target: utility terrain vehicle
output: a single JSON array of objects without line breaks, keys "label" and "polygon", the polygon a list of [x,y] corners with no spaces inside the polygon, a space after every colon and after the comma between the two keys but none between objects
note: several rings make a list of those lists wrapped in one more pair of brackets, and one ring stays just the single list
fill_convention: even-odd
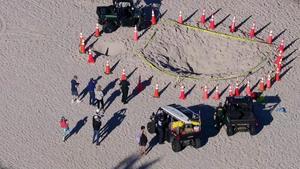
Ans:
[{"label": "utility terrain vehicle", "polygon": [[220,105],[218,106],[214,115],[215,125],[216,128],[220,128],[223,126],[221,125],[226,125],[227,129],[227,134],[228,136],[232,136],[235,132],[242,131],[249,131],[251,135],[255,135],[256,133],[256,129],[257,121],[255,116],[253,112],[253,102],[251,97],[245,96],[240,96],[236,97],[227,97],[224,106]]},{"label": "utility terrain vehicle", "polygon": [[196,148],[202,147],[201,146],[200,134],[201,128],[201,123],[200,112],[196,113],[189,109],[179,105],[175,104],[164,106],[159,108],[155,114],[154,111],[150,118],[151,120],[147,125],[147,129],[149,133],[154,134],[152,133],[157,133],[158,121],[159,117],[163,116],[163,121],[164,139],[172,144],[172,149],[174,152],[178,152],[182,150],[186,146],[191,145]]},{"label": "utility terrain vehicle", "polygon": [[144,22],[143,11],[142,7],[138,7],[136,3],[133,2],[133,0],[113,0],[113,5],[107,6],[98,6],[96,12],[98,16],[98,23],[103,26],[102,30],[106,33],[110,33],[116,30],[121,26],[128,27],[133,27],[136,25],[138,30],[142,29],[143,23]]}]

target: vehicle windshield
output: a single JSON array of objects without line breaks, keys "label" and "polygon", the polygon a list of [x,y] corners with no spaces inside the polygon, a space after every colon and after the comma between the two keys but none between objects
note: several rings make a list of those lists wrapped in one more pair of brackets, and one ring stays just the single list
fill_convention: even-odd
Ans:
[{"label": "vehicle windshield", "polygon": [[192,111],[191,110],[179,105],[169,105],[177,109],[185,115],[191,120],[196,121],[194,120],[198,121],[200,118],[199,114],[201,113],[199,112],[200,113],[196,113]]}]

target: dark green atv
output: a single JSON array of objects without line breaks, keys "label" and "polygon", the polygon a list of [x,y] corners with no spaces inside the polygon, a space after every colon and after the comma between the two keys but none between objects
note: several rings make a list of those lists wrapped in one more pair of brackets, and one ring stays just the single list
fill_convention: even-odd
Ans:
[{"label": "dark green atv", "polygon": [[227,134],[228,136],[232,136],[235,132],[242,131],[249,131],[251,135],[255,135],[256,133],[257,120],[253,112],[253,102],[251,97],[245,96],[239,96],[237,97],[227,97],[223,107],[221,103],[219,106],[218,106],[214,115],[215,125],[216,128],[221,129],[222,125],[226,125],[227,129]]},{"label": "dark green atv", "polygon": [[96,12],[99,18],[98,19],[98,23],[103,26],[102,30],[106,33],[110,33],[115,31],[116,30],[121,26],[126,27],[132,27],[137,26],[138,31],[139,30],[143,29],[144,20],[143,11],[142,7],[137,7],[137,4],[133,4],[133,0],[113,0],[113,5],[107,6],[101,6],[97,7],[97,11]]}]

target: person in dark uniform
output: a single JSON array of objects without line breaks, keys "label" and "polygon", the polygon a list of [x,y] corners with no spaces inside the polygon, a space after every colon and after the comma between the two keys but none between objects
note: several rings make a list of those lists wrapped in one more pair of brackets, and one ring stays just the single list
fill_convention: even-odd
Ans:
[{"label": "person in dark uniform", "polygon": [[73,97],[71,103],[74,103],[76,101],[78,103],[80,103],[80,101],[78,97],[78,89],[77,89],[80,83],[77,82],[78,77],[75,75],[74,75],[73,79],[71,81],[71,93]]},{"label": "person in dark uniform", "polygon": [[164,127],[165,121],[163,113],[161,113],[157,116],[160,116],[158,117],[157,126],[158,132],[159,144],[163,144],[164,143],[165,131]]},{"label": "person in dark uniform", "polygon": [[127,99],[129,90],[130,83],[126,80],[121,80],[121,82],[119,83],[122,93],[122,100],[121,100],[123,104],[126,104],[127,103]]},{"label": "person in dark uniform", "polygon": [[97,109],[97,111],[95,115],[93,117],[93,121],[92,123],[94,131],[92,141],[92,143],[96,142],[96,145],[100,145],[99,138],[100,140],[100,136],[101,120],[101,116],[99,114],[99,109]]}]

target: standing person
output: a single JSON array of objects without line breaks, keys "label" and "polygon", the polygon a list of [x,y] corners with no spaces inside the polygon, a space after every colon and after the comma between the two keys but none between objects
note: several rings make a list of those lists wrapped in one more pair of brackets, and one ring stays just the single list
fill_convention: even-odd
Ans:
[{"label": "standing person", "polygon": [[66,139],[70,133],[70,131],[68,121],[64,116],[62,116],[60,122],[60,126],[63,130],[63,141],[65,142]]},{"label": "standing person", "polygon": [[127,80],[121,80],[120,84],[119,84],[121,88],[122,94],[122,100],[121,100],[123,104],[126,104],[127,102],[128,93],[130,84]]},{"label": "standing person", "polygon": [[100,110],[100,102],[101,104],[101,110],[104,110],[104,102],[103,97],[104,99],[104,93],[103,93],[101,85],[98,85],[96,89],[95,95],[96,97],[96,101],[98,110]]},{"label": "standing person", "polygon": [[94,92],[96,83],[95,80],[92,78],[91,78],[88,84],[88,91],[90,96],[89,103],[90,105],[94,104],[95,96],[95,90]]},{"label": "standing person", "polygon": [[148,141],[145,131],[145,126],[141,126],[141,133],[139,142],[140,150],[140,155],[147,155],[145,154],[146,148],[146,146]]},{"label": "standing person", "polygon": [[165,133],[164,135],[165,127],[164,129],[165,122],[164,115],[161,113],[160,112],[158,119],[157,126],[158,132],[159,144],[163,144],[164,143],[164,139]]},{"label": "standing person", "polygon": [[98,110],[97,108],[96,113],[93,117],[93,121],[92,123],[94,131],[92,141],[92,143],[95,143],[96,141],[96,145],[100,145],[99,138],[100,140],[100,128],[102,123],[101,122],[101,116],[99,114],[99,108]]},{"label": "standing person", "polygon": [[74,103],[76,101],[78,104],[80,101],[78,97],[78,89],[77,89],[80,83],[77,82],[78,77],[75,75],[74,75],[73,79],[71,81],[71,93],[73,98],[72,99],[71,103]]}]

